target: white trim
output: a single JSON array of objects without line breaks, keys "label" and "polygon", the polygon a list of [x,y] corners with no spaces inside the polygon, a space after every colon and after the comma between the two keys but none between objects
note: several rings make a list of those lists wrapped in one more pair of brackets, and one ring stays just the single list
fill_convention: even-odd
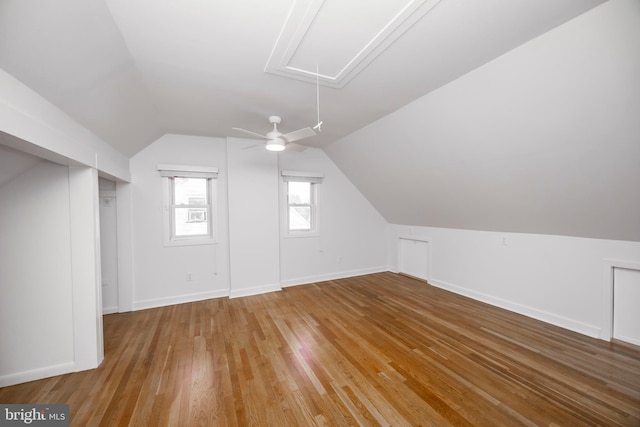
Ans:
[{"label": "white trim", "polygon": [[621,341],[622,341],[626,343],[632,344],[636,346],[640,346],[640,340],[637,339],[633,337],[618,335],[619,336],[615,339]]},{"label": "white trim", "polygon": [[201,236],[193,236],[195,237],[173,238],[175,239],[166,238],[164,242],[164,246],[167,247],[194,246],[201,245],[212,245],[217,244],[217,240],[211,237]]},{"label": "white trim", "polygon": [[138,301],[134,302],[133,307],[134,310],[143,310],[145,309],[161,307],[173,305],[200,301],[210,299],[225,297],[229,294],[229,289],[223,289],[221,290],[211,291],[181,295],[172,297],[160,298]]},{"label": "white trim", "polygon": [[[387,22],[383,22],[372,34],[372,38],[367,38],[354,49],[353,55],[346,55],[345,60],[332,69],[319,74],[317,68],[307,69],[301,69],[293,63],[294,54],[311,54],[305,48],[304,40],[312,32],[308,31],[315,22],[325,0],[310,0],[302,2],[293,2],[282,27],[265,66],[264,71],[272,74],[336,88],[342,88],[347,84],[418,21],[438,4],[441,0],[411,0],[401,3]],[[324,64],[320,58],[320,67]]]},{"label": "white trim", "polygon": [[58,364],[46,367],[0,376],[0,387],[5,387],[28,382],[56,376],[74,372],[76,372],[75,365],[73,362],[65,362],[67,363]]},{"label": "white trim", "polygon": [[300,171],[282,170],[281,173],[282,176],[297,177],[307,177],[324,178],[324,174],[319,172],[308,172]]},{"label": "white trim", "polygon": [[595,338],[599,337],[601,330],[598,326],[591,325],[551,313],[526,306],[465,288],[436,279],[430,279],[429,284],[439,288],[443,289],[501,308],[563,328]]},{"label": "white trim", "polygon": [[100,365],[104,357],[102,314],[102,297],[100,247],[99,233],[100,229],[99,218],[98,176],[97,169],[73,166],[68,168],[71,249],[71,279],[72,293],[74,366],[76,370],[93,369]]},{"label": "white trim", "polygon": [[389,266],[380,266],[376,267],[338,272],[313,276],[309,276],[293,279],[286,280],[282,281],[282,287],[289,287],[309,284],[314,283],[340,279],[378,273],[391,271]]},{"label": "white trim", "polygon": [[275,284],[270,284],[241,289],[235,290],[231,290],[229,294],[229,298],[235,298],[255,295],[277,291],[281,291],[283,289],[279,283],[273,283]]},{"label": "white trim", "polygon": [[397,238],[399,239],[412,240],[424,242],[429,243],[433,240],[429,237],[410,235],[398,235]]},{"label": "white trim", "polygon": [[103,308],[102,313],[104,315],[116,313],[120,312],[119,311],[118,306],[109,306],[111,307],[107,307]]},{"label": "white trim", "polygon": [[602,288],[602,323],[599,338],[606,341],[611,341],[613,334],[613,330],[614,302],[613,298],[614,286],[614,268],[621,268],[635,270],[640,270],[640,262],[635,261],[623,260],[603,259],[603,265]]},{"label": "white trim", "polygon": [[319,172],[311,172],[293,171],[281,170],[281,176],[285,182],[291,181],[304,182],[321,183],[324,178],[324,174]]},{"label": "white trim", "polygon": [[216,179],[220,170],[217,167],[209,166],[179,165],[175,164],[158,164],[157,169],[164,178],[164,176],[171,177],[175,176],[188,177],[199,177]]}]

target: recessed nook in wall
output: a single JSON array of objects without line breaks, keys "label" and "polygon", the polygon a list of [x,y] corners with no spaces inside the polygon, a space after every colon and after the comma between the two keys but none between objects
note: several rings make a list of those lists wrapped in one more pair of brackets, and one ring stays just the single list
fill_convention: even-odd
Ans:
[{"label": "recessed nook in wall", "polygon": [[623,269],[640,271],[640,263],[631,261],[617,260],[610,260],[608,259],[603,261],[603,276],[602,299],[603,304],[602,309],[602,326],[600,338],[606,341],[611,341],[614,337],[614,300],[615,278],[615,269]]},{"label": "recessed nook in wall", "polygon": [[397,263],[398,273],[403,274],[429,282],[431,268],[430,255],[430,243],[428,239],[414,236],[406,237],[398,237],[398,246],[397,251],[398,255]]}]

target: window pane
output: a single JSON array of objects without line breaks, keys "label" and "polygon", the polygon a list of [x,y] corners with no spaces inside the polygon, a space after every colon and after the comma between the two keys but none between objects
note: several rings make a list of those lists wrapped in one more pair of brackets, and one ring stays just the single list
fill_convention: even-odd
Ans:
[{"label": "window pane", "polygon": [[311,204],[311,183],[307,182],[288,182],[288,204]]},{"label": "window pane", "polygon": [[174,180],[174,204],[178,205],[199,204],[208,205],[207,179],[205,178],[190,178],[176,177]]},{"label": "window pane", "polygon": [[186,208],[175,208],[175,237],[186,236],[209,235],[207,216],[207,208],[200,209]]},{"label": "window pane", "polygon": [[298,206],[294,207],[289,207],[289,230],[311,230],[311,208],[308,206]]}]

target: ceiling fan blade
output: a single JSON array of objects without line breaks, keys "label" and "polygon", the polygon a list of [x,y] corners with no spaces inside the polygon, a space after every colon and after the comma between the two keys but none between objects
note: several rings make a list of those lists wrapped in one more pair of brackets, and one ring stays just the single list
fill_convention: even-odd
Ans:
[{"label": "ceiling fan blade", "polygon": [[231,129],[253,136],[255,138],[257,138],[266,140],[270,139],[267,136],[263,135],[244,129],[240,128],[235,128],[235,127]]},{"label": "ceiling fan blade", "polygon": [[287,151],[293,151],[300,152],[305,150],[309,147],[306,147],[306,146],[294,143],[287,143],[285,147]]},{"label": "ceiling fan blade", "polygon": [[306,128],[300,129],[286,134],[282,136],[286,141],[290,143],[294,141],[317,135],[315,131],[309,127]]},{"label": "ceiling fan blade", "polygon": [[263,148],[266,146],[262,143],[260,144],[256,144],[252,145],[242,148],[242,150],[254,150],[259,148]]}]

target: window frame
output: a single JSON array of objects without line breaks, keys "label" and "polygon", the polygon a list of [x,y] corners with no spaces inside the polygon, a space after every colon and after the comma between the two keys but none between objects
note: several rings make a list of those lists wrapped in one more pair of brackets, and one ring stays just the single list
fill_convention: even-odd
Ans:
[{"label": "window frame", "polygon": [[[281,171],[282,179],[282,235],[286,238],[315,237],[320,235],[319,194],[319,184],[323,181],[324,175],[320,173],[289,171]],[[308,230],[293,230],[289,228],[290,222],[290,208],[298,206],[310,206],[310,212],[311,228]],[[301,204],[289,203],[289,182],[306,182],[310,183],[310,204]]]},{"label": "window frame", "polygon": [[[218,226],[217,222],[218,216],[216,211],[217,207],[217,181],[218,169],[214,167],[177,165],[158,165],[162,180],[163,218],[164,247],[202,245],[208,245],[217,243],[217,236]],[[187,178],[206,179],[206,190],[209,203],[205,204],[176,204],[174,199],[175,195],[175,178]],[[204,210],[209,234],[178,236],[176,234],[175,221],[176,209],[186,209]]]}]

